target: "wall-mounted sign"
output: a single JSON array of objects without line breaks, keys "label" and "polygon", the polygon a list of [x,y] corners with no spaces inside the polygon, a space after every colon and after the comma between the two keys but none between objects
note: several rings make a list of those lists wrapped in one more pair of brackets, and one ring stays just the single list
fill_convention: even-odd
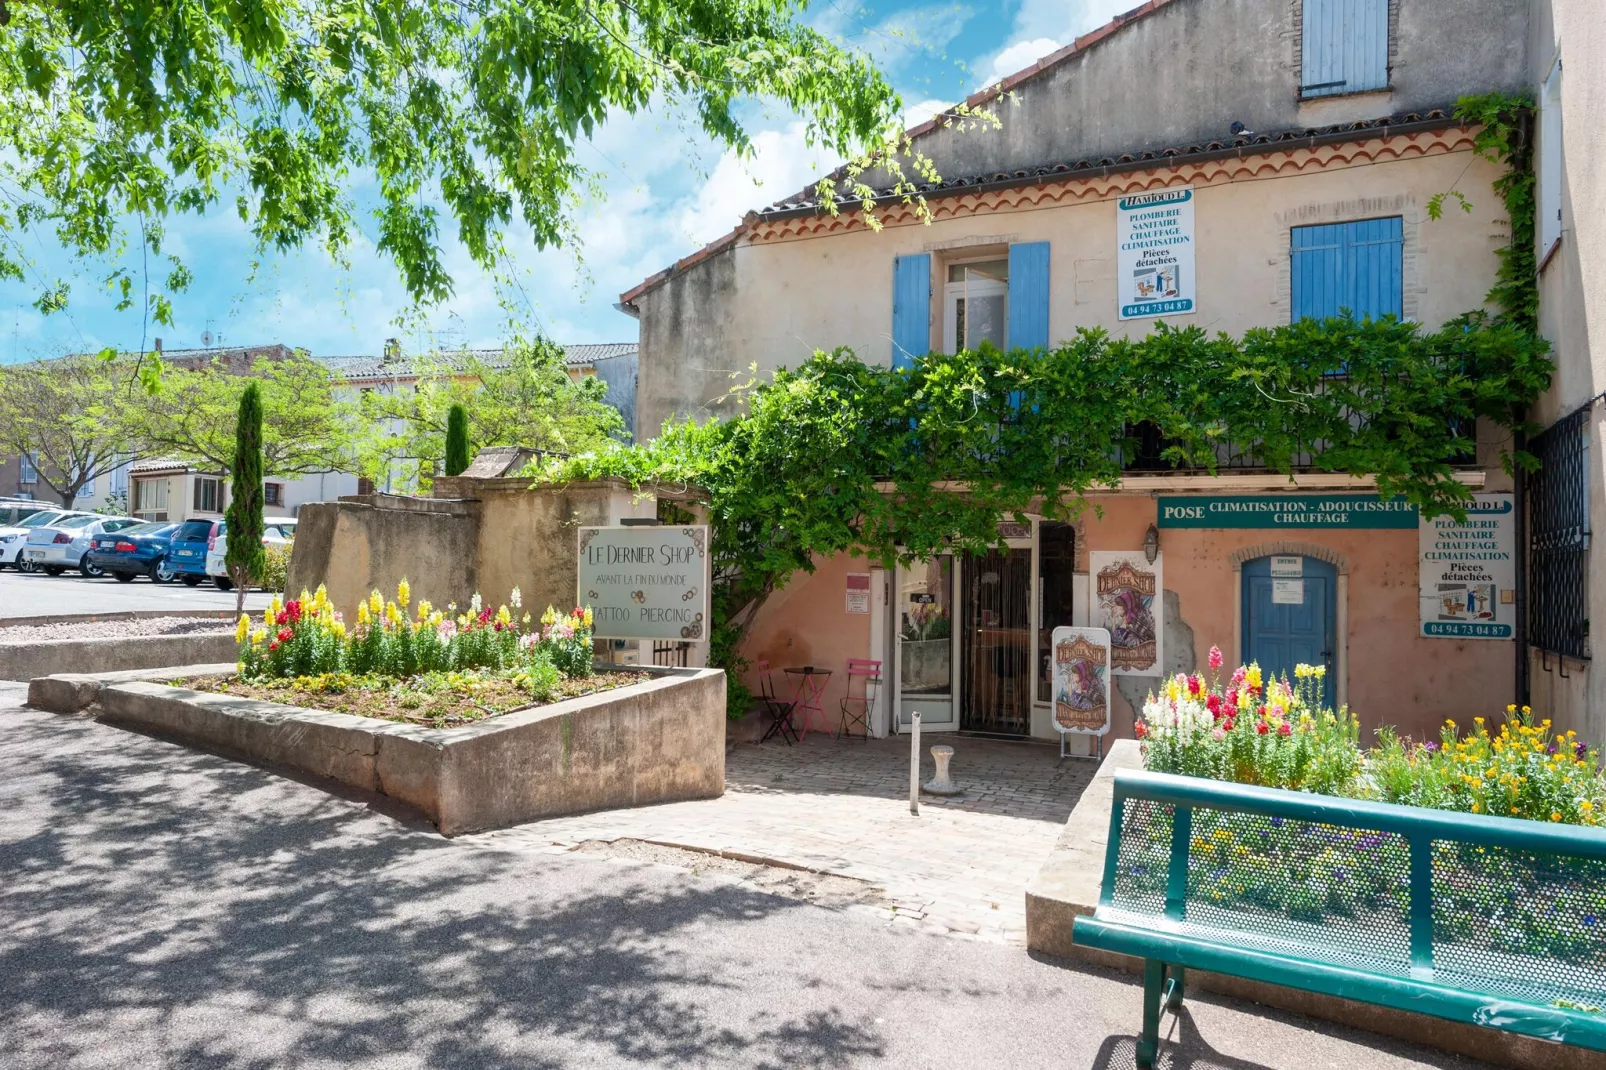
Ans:
[{"label": "wall-mounted sign", "polygon": [[1118,281],[1118,313],[1121,320],[1191,314],[1195,312],[1194,233],[1194,190],[1188,188],[1162,190],[1117,199]]},{"label": "wall-mounted sign", "polygon": [[1159,497],[1157,524],[1159,528],[1241,528],[1412,529],[1418,526],[1418,508],[1401,498],[1382,500],[1376,495],[1297,494],[1221,496],[1196,495]]},{"label": "wall-mounted sign", "polygon": [[870,575],[866,573],[849,573],[846,578],[846,613],[868,615],[871,611],[870,604],[871,598]]},{"label": "wall-mounted sign", "polygon": [[1112,672],[1119,675],[1159,676],[1163,670],[1163,607],[1162,554],[1150,565],[1143,551],[1093,551],[1089,553],[1089,566],[1093,588],[1093,622],[1109,632]]},{"label": "wall-mounted sign", "polygon": [[1272,583],[1271,600],[1272,604],[1302,605],[1304,601],[1303,579],[1273,578]]},{"label": "wall-mounted sign", "polygon": [[1297,579],[1303,577],[1303,557],[1298,555],[1273,555],[1270,560],[1270,574],[1273,579]]},{"label": "wall-mounted sign", "polygon": [[1421,635],[1427,637],[1465,639],[1513,639],[1515,632],[1515,536],[1513,498],[1503,494],[1478,494],[1467,510],[1465,522],[1446,516],[1422,521],[1419,528]]},{"label": "wall-mounted sign", "polygon": [[709,528],[705,526],[679,526],[580,527],[578,531],[578,580],[576,605],[592,607],[596,638],[702,641],[708,639],[710,567],[708,554]]},{"label": "wall-mounted sign", "polygon": [[1103,736],[1110,730],[1111,636],[1105,628],[1060,626],[1054,629],[1051,636],[1053,659],[1054,725],[1059,732]]}]

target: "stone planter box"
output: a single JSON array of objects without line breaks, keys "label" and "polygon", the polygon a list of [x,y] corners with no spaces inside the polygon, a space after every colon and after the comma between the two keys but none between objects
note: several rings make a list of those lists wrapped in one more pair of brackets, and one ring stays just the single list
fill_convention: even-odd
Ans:
[{"label": "stone planter box", "polygon": [[[1094,914],[1099,899],[1117,769],[1142,769],[1141,748],[1136,740],[1117,740],[1071,814],[1053,852],[1026,890],[1027,945],[1031,951],[1141,974],[1142,960],[1074,945],[1071,937],[1076,916]],[[1189,970],[1186,979],[1190,990],[1200,988],[1438,1048],[1518,1070],[1606,1070],[1606,1053],[1559,1045],[1495,1030],[1245,979]],[[1140,1001],[1134,996],[1132,1011],[1134,1032],[1140,1020]]]},{"label": "stone planter box", "polygon": [[220,662],[235,663],[237,646],[232,630],[209,634],[140,636],[117,638],[44,640],[25,644],[5,643],[5,628],[0,628],[0,680],[27,681],[59,673],[72,672],[85,674]]},{"label": "stone planter box", "polygon": [[547,817],[718,796],[723,792],[725,741],[725,683],[722,671],[706,669],[643,669],[641,683],[454,728],[437,729],[167,686],[149,681],[109,682],[99,689],[100,720],[240,756],[280,764],[389,796],[419,810],[447,835],[504,827]]}]

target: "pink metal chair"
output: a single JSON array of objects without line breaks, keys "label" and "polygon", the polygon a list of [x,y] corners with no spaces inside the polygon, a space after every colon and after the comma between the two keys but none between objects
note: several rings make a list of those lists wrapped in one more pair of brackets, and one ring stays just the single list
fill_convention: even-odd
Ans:
[{"label": "pink metal chair", "polygon": [[861,738],[868,742],[868,714],[874,707],[881,683],[881,662],[877,660],[859,659],[849,659],[847,670],[847,695],[840,701],[841,715],[835,739],[853,735],[850,727],[857,722],[863,729]]},{"label": "pink metal chair", "polygon": [[778,734],[789,745],[799,740],[796,729],[792,722],[792,716],[796,706],[795,701],[779,698],[776,693],[768,659],[758,659],[755,664],[759,682],[759,696],[772,716],[772,723],[761,739],[761,743]]}]

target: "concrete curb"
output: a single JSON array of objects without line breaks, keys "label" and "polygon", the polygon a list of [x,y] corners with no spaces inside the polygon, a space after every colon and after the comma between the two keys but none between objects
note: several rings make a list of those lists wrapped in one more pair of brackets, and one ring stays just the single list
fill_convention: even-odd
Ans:
[{"label": "concrete curb", "polygon": [[129,670],[94,674],[69,673],[37,678],[30,680],[27,703],[30,707],[51,712],[72,714],[84,711],[99,701],[102,688],[111,684],[139,681],[159,681],[234,673],[236,662],[224,662]]},{"label": "concrete curb", "polygon": [[[300,770],[395,798],[423,813],[447,836],[592,811],[718,797],[724,789],[724,673],[708,669],[642,670],[645,682],[451,729],[436,729],[161,685],[147,679],[99,683],[100,720]],[[67,702],[80,702],[87,684],[64,681],[55,685]]]},{"label": "concrete curb", "polygon": [[0,641],[0,680],[23,681],[69,672],[83,674],[229,661],[231,667],[237,655],[237,645],[232,630],[201,634],[48,640],[24,644],[6,644]]},{"label": "concrete curb", "polygon": [[5,628],[70,623],[89,623],[174,617],[179,618],[202,618],[235,621],[238,615],[232,610],[202,609],[162,609],[103,612],[80,614],[61,614],[24,617],[0,617],[0,636]]},{"label": "concrete curb", "polygon": [[[1079,946],[1071,942],[1075,917],[1094,914],[1099,899],[1113,798],[1113,781],[1116,770],[1142,768],[1140,744],[1134,740],[1117,740],[1073,811],[1053,852],[1026,890],[1027,945],[1030,951],[1141,974],[1142,960]],[[1606,1054],[1428,1016],[1244,979],[1190,970],[1187,977],[1188,988],[1206,990],[1358,1028],[1520,1070],[1606,1070]],[[1134,1002],[1132,1027],[1137,1028],[1140,1010]]]}]

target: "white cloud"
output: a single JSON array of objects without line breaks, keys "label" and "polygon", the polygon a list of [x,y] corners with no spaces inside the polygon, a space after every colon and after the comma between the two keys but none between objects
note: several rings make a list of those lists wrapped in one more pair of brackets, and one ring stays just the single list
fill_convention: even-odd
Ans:
[{"label": "white cloud", "polygon": [[700,244],[720,237],[738,224],[747,211],[759,208],[801,190],[810,180],[828,172],[837,161],[827,151],[806,145],[803,121],[794,121],[783,129],[762,131],[752,136],[754,155],[744,161],[733,152],[725,153],[691,203],[683,208],[677,217],[680,229]]},{"label": "white cloud", "polygon": [[905,108],[901,116],[901,121],[905,129],[921,124],[952,107],[954,102],[936,99],[927,99]]},{"label": "white cloud", "polygon": [[1061,42],[1051,38],[1036,38],[1011,45],[993,57],[991,69],[985,78],[983,84],[992,84],[1027,67],[1060,48]]}]

